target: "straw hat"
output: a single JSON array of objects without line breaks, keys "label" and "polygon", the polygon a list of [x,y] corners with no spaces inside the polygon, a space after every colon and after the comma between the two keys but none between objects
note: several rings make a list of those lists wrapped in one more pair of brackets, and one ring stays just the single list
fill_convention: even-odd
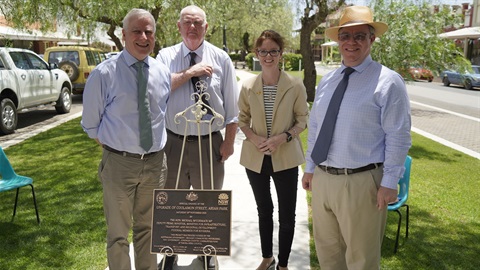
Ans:
[{"label": "straw hat", "polygon": [[338,32],[340,28],[361,25],[371,25],[375,30],[375,36],[379,37],[388,30],[388,25],[382,22],[374,22],[372,12],[370,8],[365,6],[349,6],[345,8],[345,9],[340,19],[339,26],[337,26],[326,29],[325,33],[327,37],[333,40],[338,42]]}]

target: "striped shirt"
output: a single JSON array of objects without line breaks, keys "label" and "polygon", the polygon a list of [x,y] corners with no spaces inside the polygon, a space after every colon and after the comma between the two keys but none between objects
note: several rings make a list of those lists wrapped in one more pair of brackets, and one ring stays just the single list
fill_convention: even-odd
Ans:
[{"label": "striped shirt", "polygon": [[263,94],[265,113],[268,137],[270,137],[272,123],[273,109],[275,101],[277,89],[277,85],[273,86],[263,85]]}]

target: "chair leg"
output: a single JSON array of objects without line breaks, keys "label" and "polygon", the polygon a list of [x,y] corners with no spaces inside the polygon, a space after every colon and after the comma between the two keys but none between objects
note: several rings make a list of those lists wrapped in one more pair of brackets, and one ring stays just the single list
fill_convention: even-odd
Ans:
[{"label": "chair leg", "polygon": [[[30,184],[31,190],[32,188],[32,193],[35,210],[37,219],[37,223],[40,224],[40,220],[38,210],[34,188],[32,184]],[[20,188],[17,188],[16,192],[14,208],[13,212],[12,221],[12,223],[16,214],[17,203],[18,201],[19,192]]]},{"label": "chair leg", "polygon": [[403,205],[406,206],[406,238],[408,238],[409,226],[409,206],[406,204]]},{"label": "chair leg", "polygon": [[17,188],[16,190],[16,194],[13,213],[12,219],[12,223],[16,214],[17,200],[18,202],[19,189],[21,188]]},{"label": "chair leg", "polygon": [[36,199],[33,185],[31,184],[30,184],[32,192],[33,200],[35,208],[37,220],[37,223],[40,224],[40,220],[38,211]]},{"label": "chair leg", "polygon": [[396,239],[395,243],[394,254],[397,253],[399,242],[399,236],[401,227],[401,223],[402,217],[401,213],[398,209],[394,211],[398,212],[399,218],[397,229]]}]

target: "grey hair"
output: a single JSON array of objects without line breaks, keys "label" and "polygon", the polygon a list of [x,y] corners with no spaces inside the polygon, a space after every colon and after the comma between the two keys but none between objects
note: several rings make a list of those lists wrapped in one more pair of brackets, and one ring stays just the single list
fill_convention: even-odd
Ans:
[{"label": "grey hair", "polygon": [[180,13],[180,16],[178,21],[180,22],[182,18],[187,12],[188,11],[192,9],[197,9],[201,12],[200,13],[204,20],[204,26],[207,22],[207,17],[205,11],[199,7],[195,5],[190,5],[188,6],[183,8]]},{"label": "grey hair", "polygon": [[156,32],[156,23],[154,18],[152,14],[148,11],[144,9],[141,9],[135,8],[131,10],[130,10],[124,18],[123,21],[123,28],[128,30],[129,24],[132,18],[148,18],[152,23],[154,28],[154,32]]}]

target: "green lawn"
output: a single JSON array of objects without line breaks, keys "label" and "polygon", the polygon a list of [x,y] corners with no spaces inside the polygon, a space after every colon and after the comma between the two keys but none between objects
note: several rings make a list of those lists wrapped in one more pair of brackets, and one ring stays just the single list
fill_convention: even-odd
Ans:
[{"label": "green lawn", "polygon": [[[96,171],[101,155],[101,150],[81,129],[77,118],[60,126],[45,132],[5,150],[17,172],[33,178],[40,212],[41,224],[37,226],[31,195],[28,188],[21,189],[17,214],[13,223],[11,220],[15,191],[0,192],[0,241],[2,245],[1,251],[0,269],[104,269],[106,265],[105,242],[105,226],[102,208],[101,186],[98,182]],[[405,241],[403,225],[398,254],[393,254],[393,249],[397,217],[396,213],[389,213],[388,225],[383,248],[382,269],[478,269],[478,254],[480,254],[480,198],[479,194],[480,179],[478,171],[480,161],[413,133],[413,146],[409,153],[413,158],[409,204],[411,209],[409,238]],[[314,253],[312,251],[312,269],[319,269]]]},{"label": "green lawn", "polygon": [[[382,269],[414,270],[423,269],[479,269],[478,255],[480,254],[480,190],[480,160],[471,157],[414,133],[412,137],[413,144],[409,154],[413,158],[412,165],[409,199],[407,203],[410,207],[409,239],[405,239],[405,208],[401,210],[403,217],[399,249],[397,254],[393,254],[398,214],[394,212],[389,212],[387,228],[382,249]],[[311,240],[311,269],[320,269],[314,250],[314,244]],[[306,131],[301,139],[306,142]],[[307,193],[307,200],[310,201],[310,193]]]}]

